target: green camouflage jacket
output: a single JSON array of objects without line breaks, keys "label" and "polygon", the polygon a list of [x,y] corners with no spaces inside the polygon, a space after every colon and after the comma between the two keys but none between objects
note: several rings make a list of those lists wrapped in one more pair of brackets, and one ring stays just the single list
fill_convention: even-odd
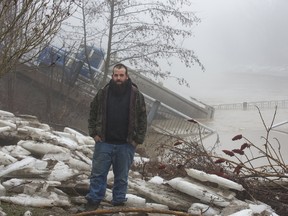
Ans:
[{"label": "green camouflage jacket", "polygon": [[[136,85],[132,83],[131,93],[130,100],[130,108],[129,119],[128,132],[127,143],[133,144],[133,140],[137,144],[143,144],[146,133],[147,127],[147,119],[146,106],[143,94],[139,91]],[[89,135],[94,138],[97,135],[101,137],[103,141],[105,141],[106,117],[106,104],[108,93],[109,84],[104,87],[104,88],[99,90],[90,105],[90,113],[89,117],[88,122]]]}]

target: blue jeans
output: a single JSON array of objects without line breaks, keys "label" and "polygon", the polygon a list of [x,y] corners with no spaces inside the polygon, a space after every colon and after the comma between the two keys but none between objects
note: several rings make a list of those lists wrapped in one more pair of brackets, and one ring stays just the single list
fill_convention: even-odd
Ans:
[{"label": "blue jeans", "polygon": [[112,191],[112,204],[116,204],[125,202],[127,200],[126,196],[128,184],[128,175],[130,167],[133,161],[135,151],[135,147],[132,145],[127,143],[123,144],[110,144],[103,142],[97,142],[95,145],[92,164],[92,169],[90,179],[90,183],[89,192],[86,196],[86,198],[89,202],[98,203],[104,198],[106,190],[107,184],[107,177],[109,170],[112,164],[114,176],[114,185]]}]

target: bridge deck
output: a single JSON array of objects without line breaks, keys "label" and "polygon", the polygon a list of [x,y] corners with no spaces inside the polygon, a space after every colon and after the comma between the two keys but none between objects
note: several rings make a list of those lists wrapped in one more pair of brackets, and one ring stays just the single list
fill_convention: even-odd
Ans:
[{"label": "bridge deck", "polygon": [[[199,122],[195,123],[186,121],[190,119],[210,119],[214,113],[214,109],[212,109],[208,106],[204,104],[196,104],[159,85],[144,77],[137,76],[135,81],[144,94],[147,105],[147,111],[150,112],[152,107],[155,102],[159,102],[160,104],[159,108],[157,109],[151,124],[152,127],[159,132],[177,136],[189,141],[193,140],[194,141],[207,137],[215,133],[213,129],[207,127]],[[47,86],[47,82],[52,73],[53,73],[53,78],[50,82],[53,91],[65,95],[69,94],[70,98],[76,101],[81,100],[89,105],[96,93],[96,88],[91,83],[87,83],[87,80],[78,78],[75,83],[75,86],[70,86],[63,82],[60,68],[53,68],[53,72],[52,72],[50,67],[42,67],[31,65],[23,65],[18,71],[18,73],[42,85]]]}]

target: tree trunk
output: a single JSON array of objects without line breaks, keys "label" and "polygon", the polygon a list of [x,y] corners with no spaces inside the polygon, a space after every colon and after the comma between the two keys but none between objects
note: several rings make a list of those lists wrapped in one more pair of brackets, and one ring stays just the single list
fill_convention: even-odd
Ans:
[{"label": "tree trunk", "polygon": [[115,5],[114,0],[112,0],[110,3],[111,10],[110,13],[110,17],[109,32],[108,37],[107,52],[104,67],[104,73],[102,81],[101,80],[100,85],[99,87],[102,88],[106,83],[106,81],[108,76],[110,63],[111,57],[111,51],[112,37],[113,33],[114,13],[114,9]]},{"label": "tree trunk", "polygon": [[52,110],[51,101],[51,93],[53,90],[53,84],[52,86],[53,80],[53,67],[50,67],[50,75],[48,79],[49,79],[49,80],[46,90],[46,118],[48,123],[51,123],[51,108]]},{"label": "tree trunk", "polygon": [[16,74],[14,70],[13,70],[9,73],[8,74],[8,80],[7,84],[8,86],[7,90],[8,89],[7,96],[8,98],[7,97],[8,105],[8,110],[13,113],[14,111],[14,103],[15,87],[16,78],[15,76]]}]

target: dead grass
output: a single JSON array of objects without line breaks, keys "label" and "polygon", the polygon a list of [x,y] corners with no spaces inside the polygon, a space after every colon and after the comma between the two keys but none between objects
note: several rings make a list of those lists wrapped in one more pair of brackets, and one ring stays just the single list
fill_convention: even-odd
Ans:
[{"label": "dead grass", "polygon": [[52,216],[50,215],[57,216],[68,216],[72,214],[73,213],[73,209],[69,210],[65,210],[61,208],[56,207],[50,208],[37,208],[28,206],[24,206],[8,203],[2,201],[0,206],[7,215],[8,216],[22,216],[27,210],[31,211],[33,216]]}]

